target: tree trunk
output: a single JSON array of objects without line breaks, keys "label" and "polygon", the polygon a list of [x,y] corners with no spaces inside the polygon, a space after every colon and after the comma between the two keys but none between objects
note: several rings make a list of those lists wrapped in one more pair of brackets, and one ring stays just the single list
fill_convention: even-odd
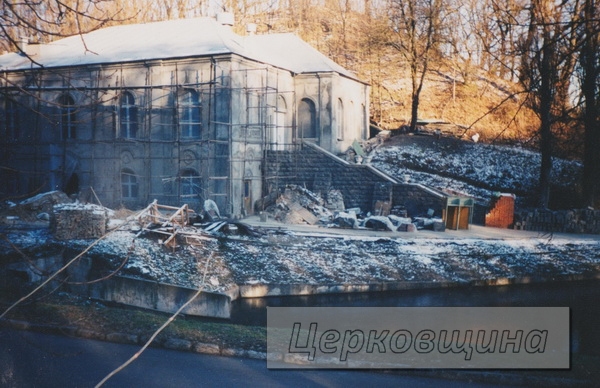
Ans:
[{"label": "tree trunk", "polygon": [[600,133],[599,110],[597,94],[598,87],[597,82],[600,77],[600,66],[598,63],[599,35],[598,26],[594,24],[595,0],[587,0],[585,4],[585,41],[582,46],[581,59],[581,65],[583,69],[582,92],[585,101],[584,114],[585,138],[584,150],[583,187],[583,204],[586,206],[594,206],[596,196],[597,196],[600,177],[600,154],[598,151],[600,148]]},{"label": "tree trunk", "polygon": [[551,132],[552,120],[553,88],[553,79],[552,75],[555,69],[552,70],[551,59],[554,54],[553,49],[554,45],[547,43],[542,50],[541,66],[540,71],[541,76],[540,95],[540,116],[541,120],[540,133],[540,142],[541,162],[539,184],[539,192],[538,205],[542,208],[548,208],[550,197],[550,188],[552,164],[552,130]]},{"label": "tree trunk", "polygon": [[413,132],[416,130],[416,126],[418,119],[419,98],[419,94],[413,93],[411,104],[411,114],[410,131]]}]

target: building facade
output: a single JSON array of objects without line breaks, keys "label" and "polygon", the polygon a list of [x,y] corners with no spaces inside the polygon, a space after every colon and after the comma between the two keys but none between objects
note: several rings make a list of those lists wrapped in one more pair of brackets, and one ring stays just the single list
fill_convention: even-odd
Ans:
[{"label": "building facade", "polygon": [[268,150],[289,150],[303,141],[310,141],[333,153],[344,152],[354,141],[367,137],[369,86],[292,34],[238,36],[228,27],[209,17],[106,28],[81,36],[66,38],[47,44],[22,47],[27,54],[11,53],[0,56],[0,132],[1,198],[15,198],[50,190],[63,190],[70,195],[91,187],[104,206],[139,208],[156,199],[163,204],[178,205],[186,203],[198,209],[206,198],[215,200],[224,215],[237,216],[252,214],[254,201],[262,197],[264,152]]}]

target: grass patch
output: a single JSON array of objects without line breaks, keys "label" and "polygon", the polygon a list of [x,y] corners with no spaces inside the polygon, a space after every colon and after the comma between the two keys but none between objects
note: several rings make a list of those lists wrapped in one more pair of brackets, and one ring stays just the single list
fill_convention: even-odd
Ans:
[{"label": "grass patch", "polygon": [[[17,306],[7,314],[6,319],[24,320],[32,323],[73,327],[90,330],[105,334],[118,332],[138,335],[142,338],[148,338],[171,316],[169,314],[116,305],[102,303],[64,293],[47,297],[42,300]],[[198,342],[211,343],[230,348],[239,348],[260,351],[266,351],[266,328],[262,327],[237,325],[222,321],[218,321],[196,317],[180,315],[157,337],[156,341],[160,343],[168,338],[180,338]],[[4,294],[0,299],[0,308],[4,311],[11,303]]]}]

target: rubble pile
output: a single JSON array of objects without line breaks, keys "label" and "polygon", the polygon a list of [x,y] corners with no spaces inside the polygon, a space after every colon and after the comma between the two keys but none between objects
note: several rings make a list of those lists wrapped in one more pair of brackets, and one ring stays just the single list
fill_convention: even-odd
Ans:
[{"label": "rubble pile", "polygon": [[360,208],[345,209],[342,192],[333,188],[326,192],[326,199],[300,186],[288,185],[278,197],[271,195],[262,199],[261,205],[266,205],[264,212],[276,221],[288,224],[295,224],[324,225],[331,228],[384,230],[396,232],[414,232],[420,229],[430,229],[442,232],[445,228],[442,220],[429,217],[425,219],[412,219],[407,217],[405,209],[401,207],[395,207],[393,212],[389,202],[378,201],[375,205],[374,214],[368,213],[364,215]]},{"label": "rubble pile", "polygon": [[326,202],[325,206],[332,211],[344,211],[345,207],[343,195],[340,190],[332,189],[327,192],[326,197]]},{"label": "rubble pile", "polygon": [[54,206],[60,204],[65,204],[73,202],[66,194],[60,191],[52,191],[39,194],[16,203],[8,201],[3,204],[2,214],[6,219],[17,220],[28,222],[41,220],[42,221],[48,221],[50,218],[50,214]]},{"label": "rubble pile", "polygon": [[[332,212],[328,209],[326,201],[318,195],[300,186],[294,185],[288,185],[283,192],[275,201],[275,203],[267,207],[265,210],[274,219],[289,224],[307,224],[314,225],[320,223],[329,223],[333,217]],[[336,206],[339,206],[341,193],[334,196],[336,202]],[[342,203],[344,198],[341,198]]]},{"label": "rubble pile", "polygon": [[103,207],[99,205],[76,203],[72,203],[55,205],[50,218],[50,229],[56,239],[61,240],[100,238],[106,233],[108,222],[111,216],[112,210]]},{"label": "rubble pile", "polygon": [[359,222],[357,216],[355,212],[351,211],[352,212],[340,212],[336,213],[331,226],[336,226],[341,228],[345,228],[356,229],[359,227]]},{"label": "rubble pile", "polygon": [[[100,234],[106,229],[106,221],[116,215],[101,206],[77,203],[58,205],[53,208],[53,226],[56,238],[73,240],[59,244],[80,251],[90,247],[86,255],[98,261],[94,266],[100,275],[111,272],[120,264],[124,264],[119,274],[188,287],[206,286],[207,291],[226,292],[241,284],[362,284],[407,281],[445,281],[468,282],[473,280],[507,278],[553,279],[557,276],[596,276],[600,270],[599,244],[597,239],[578,239],[572,236],[530,237],[505,239],[453,238],[426,238],[368,237],[356,234],[335,238],[327,235],[309,236],[291,233],[265,232],[255,235],[250,227],[243,233],[244,224],[227,221],[230,227],[235,226],[241,236],[218,238],[202,235],[199,228],[181,227],[178,236],[187,241],[193,234],[203,238],[197,242],[178,245],[178,250],[167,250],[153,239],[139,237],[134,230],[117,229],[91,247],[81,231]],[[408,218],[402,207],[393,207],[391,215],[363,217],[359,208],[336,212],[329,224],[351,228],[369,227],[413,231],[419,228],[440,228],[444,224],[429,212],[426,217]],[[312,213],[311,208],[331,214],[326,202],[318,196],[300,187],[289,187],[271,206],[285,214],[283,207],[296,203],[317,218],[320,213]],[[5,231],[8,241],[22,247],[56,244],[46,231],[9,229]],[[0,248],[7,252],[14,249],[0,240]],[[226,220],[209,223],[224,228]],[[161,227],[164,222],[154,213]],[[164,215],[172,222],[176,217]]]}]

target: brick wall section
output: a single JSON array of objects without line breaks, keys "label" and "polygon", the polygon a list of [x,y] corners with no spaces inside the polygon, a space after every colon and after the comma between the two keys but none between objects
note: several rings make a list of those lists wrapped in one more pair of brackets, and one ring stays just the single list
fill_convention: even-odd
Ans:
[{"label": "brick wall section", "polygon": [[323,193],[329,188],[340,190],[343,195],[346,208],[360,207],[364,211],[371,211],[375,200],[389,200],[391,195],[393,205],[405,205],[410,216],[416,216],[424,213],[430,208],[434,209],[436,215],[441,217],[442,211],[446,204],[446,197],[442,194],[417,184],[401,184],[379,171],[369,166],[349,163],[324,150],[317,146],[306,143],[294,151],[266,151],[263,175],[265,188],[264,193],[268,193],[277,188],[281,188],[288,184],[294,184],[303,186],[312,191]]},{"label": "brick wall section", "polygon": [[563,210],[556,211],[541,209],[521,211],[515,213],[515,229],[546,232],[560,232],[573,233],[600,234],[600,210],[585,209]]},{"label": "brick wall section", "polygon": [[493,201],[489,211],[486,215],[485,220],[485,226],[501,228],[508,228],[514,224],[514,196],[510,195],[501,195]]}]

